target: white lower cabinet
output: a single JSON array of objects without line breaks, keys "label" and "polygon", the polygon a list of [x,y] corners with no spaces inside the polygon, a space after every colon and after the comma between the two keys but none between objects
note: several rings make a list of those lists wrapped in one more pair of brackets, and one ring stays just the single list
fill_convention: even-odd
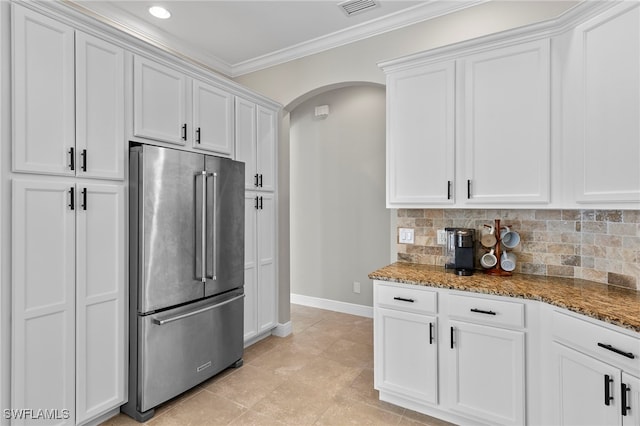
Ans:
[{"label": "white lower cabinet", "polygon": [[549,403],[553,417],[549,421],[559,425],[603,426],[610,425],[640,425],[640,380],[638,376],[640,372],[640,339],[573,316],[554,311],[549,314],[553,317],[551,352],[551,368],[556,372],[552,376]]},{"label": "white lower cabinet", "polygon": [[375,355],[377,361],[375,379],[376,388],[390,391],[421,402],[437,404],[438,398],[437,346],[434,334],[437,327],[436,317],[390,309],[378,308],[375,315],[376,329]]},{"label": "white lower cabinet", "polygon": [[247,192],[245,196],[245,298],[244,321],[244,341],[249,342],[256,337],[268,332],[277,325],[277,302],[275,242],[275,199],[273,193],[261,193]]},{"label": "white lower cabinet", "polygon": [[[11,408],[16,409],[47,409],[57,424],[82,424],[120,406],[126,400],[125,375],[126,326],[125,321],[125,273],[124,187],[116,184],[84,184],[70,180],[52,181],[37,179],[13,179],[12,186],[12,394]],[[30,424],[34,419],[25,418],[21,420],[13,420],[11,424]]]},{"label": "white lower cabinet", "polygon": [[449,381],[449,405],[451,410],[474,417],[493,424],[503,424],[520,425],[525,424],[525,355],[524,348],[525,332],[452,320],[449,323],[449,346],[450,354],[447,358],[448,367],[446,376]]}]

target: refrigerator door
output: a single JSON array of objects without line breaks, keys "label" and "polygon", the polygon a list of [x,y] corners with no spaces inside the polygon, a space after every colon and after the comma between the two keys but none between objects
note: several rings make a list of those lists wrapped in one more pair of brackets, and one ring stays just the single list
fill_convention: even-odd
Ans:
[{"label": "refrigerator door", "polygon": [[[137,269],[136,277],[139,283],[129,283],[138,287],[138,313],[145,313],[202,298],[204,294],[204,285],[196,270],[196,258],[201,238],[196,238],[198,215],[196,182],[202,182],[201,173],[204,169],[204,155],[144,145],[132,148],[131,169],[131,191],[138,196],[132,199],[131,235],[139,235],[137,245],[131,253],[132,267]],[[137,166],[134,162],[136,151],[138,157]]]},{"label": "refrigerator door", "polygon": [[140,363],[137,410],[142,413],[147,411],[189,389],[230,366],[242,358],[243,352],[242,319],[243,321],[244,293],[242,289],[220,296],[206,299],[160,313],[138,317],[139,339],[139,355],[144,362]]},{"label": "refrigerator door", "polygon": [[206,273],[205,295],[209,296],[243,286],[244,280],[244,163],[218,157],[206,156],[205,161],[207,176],[207,214]]}]

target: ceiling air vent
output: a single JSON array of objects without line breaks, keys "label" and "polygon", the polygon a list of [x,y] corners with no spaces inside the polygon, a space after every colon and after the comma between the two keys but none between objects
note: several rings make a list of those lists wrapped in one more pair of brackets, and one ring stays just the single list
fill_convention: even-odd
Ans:
[{"label": "ceiling air vent", "polygon": [[364,12],[378,6],[377,2],[373,0],[348,0],[337,4],[343,11],[347,16],[350,16]]}]

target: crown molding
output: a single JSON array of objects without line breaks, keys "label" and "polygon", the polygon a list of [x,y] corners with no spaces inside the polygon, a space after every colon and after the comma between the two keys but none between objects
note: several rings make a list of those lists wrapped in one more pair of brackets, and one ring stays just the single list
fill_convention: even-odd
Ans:
[{"label": "crown molding", "polygon": [[112,8],[106,9],[98,2],[93,3],[90,10],[73,0],[57,0],[76,10],[162,50],[181,57],[190,59],[199,64],[215,70],[232,78],[301,58],[367,38],[451,13],[489,1],[490,0],[462,0],[456,1],[432,0],[392,14],[365,22],[351,27],[239,63],[230,64],[215,56],[181,41],[160,29],[144,24],[141,28],[139,20],[123,10],[115,12]]},{"label": "crown molding", "polygon": [[625,2],[627,0],[586,0],[569,9],[556,18],[475,38],[386,61],[378,63],[378,67],[387,73],[424,65],[432,62],[458,58],[462,55],[492,49],[496,47],[526,42],[548,37],[554,37],[569,31],[577,25],[618,4]]},{"label": "crown molding", "polygon": [[453,1],[432,0],[392,14],[362,23],[358,25],[307,41],[268,54],[232,65],[232,78],[270,67],[318,53],[381,34],[471,7],[490,0],[467,0]]}]

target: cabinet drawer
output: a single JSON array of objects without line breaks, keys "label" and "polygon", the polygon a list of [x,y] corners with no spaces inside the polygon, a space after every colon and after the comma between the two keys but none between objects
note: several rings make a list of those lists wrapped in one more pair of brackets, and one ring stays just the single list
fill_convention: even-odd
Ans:
[{"label": "cabinet drawer", "polygon": [[557,341],[589,354],[602,361],[610,363],[628,372],[636,375],[640,374],[640,336],[636,338],[610,329],[554,310],[553,315],[553,338]]},{"label": "cabinet drawer", "polygon": [[512,302],[471,296],[453,295],[449,295],[449,316],[453,318],[498,326],[518,328],[522,328],[525,326],[524,315],[524,304],[516,302]]},{"label": "cabinet drawer", "polygon": [[409,312],[424,313],[437,313],[437,293],[435,292],[420,288],[408,288],[399,286],[382,284],[376,284],[376,306],[405,311]]}]

